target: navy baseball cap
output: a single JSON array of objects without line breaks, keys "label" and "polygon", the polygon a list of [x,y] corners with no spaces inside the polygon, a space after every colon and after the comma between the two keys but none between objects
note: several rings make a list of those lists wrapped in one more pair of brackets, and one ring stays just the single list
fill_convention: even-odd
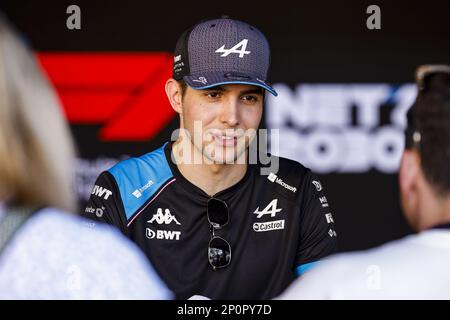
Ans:
[{"label": "navy baseball cap", "polygon": [[224,84],[247,84],[262,87],[277,97],[276,91],[267,83],[267,77],[270,61],[270,51],[267,39],[258,29],[244,22],[227,18],[205,20],[184,32],[177,42],[174,54],[173,75],[174,80],[183,80],[191,87],[195,89],[205,89]]}]

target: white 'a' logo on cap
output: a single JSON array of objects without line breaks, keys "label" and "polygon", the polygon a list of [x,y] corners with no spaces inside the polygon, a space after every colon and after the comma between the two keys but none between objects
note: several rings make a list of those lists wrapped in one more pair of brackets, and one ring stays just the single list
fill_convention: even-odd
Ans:
[{"label": "white 'a' logo on cap", "polygon": [[[239,58],[243,58],[245,54],[249,54],[252,52],[250,51],[246,51],[246,48],[248,43],[248,39],[244,39],[230,49],[225,49],[225,44],[214,52],[218,53],[222,53],[221,57],[225,57],[232,53],[234,53],[239,54]],[[241,48],[240,49],[240,50],[237,49]]]}]

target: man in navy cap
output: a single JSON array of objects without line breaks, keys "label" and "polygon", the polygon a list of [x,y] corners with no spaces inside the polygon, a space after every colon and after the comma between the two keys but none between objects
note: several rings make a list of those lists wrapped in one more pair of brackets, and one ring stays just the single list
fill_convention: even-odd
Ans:
[{"label": "man in navy cap", "polygon": [[[307,168],[294,161],[269,155],[264,165],[253,158],[251,143],[255,141],[262,116],[265,93],[277,94],[267,81],[270,57],[268,41],[257,28],[237,20],[223,18],[200,22],[185,32],[178,41],[174,54],[173,77],[167,80],[165,89],[170,103],[180,118],[180,128],[172,141],[145,155],[123,161],[100,175],[95,184],[86,212],[92,218],[116,225],[142,248],[161,277],[181,300],[198,294],[213,299],[269,299],[283,291],[292,280],[336,249],[336,233],[332,214],[321,184]],[[102,216],[93,214],[96,208],[102,208]]]}]

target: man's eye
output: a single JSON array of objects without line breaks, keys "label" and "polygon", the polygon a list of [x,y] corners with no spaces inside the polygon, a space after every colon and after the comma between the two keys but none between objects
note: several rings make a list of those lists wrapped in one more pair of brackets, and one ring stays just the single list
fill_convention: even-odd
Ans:
[{"label": "man's eye", "polygon": [[254,96],[246,95],[248,96],[243,96],[242,99],[248,102],[254,102],[258,101],[258,98]]},{"label": "man's eye", "polygon": [[209,92],[205,94],[210,98],[217,98],[221,95],[220,94],[219,92]]}]

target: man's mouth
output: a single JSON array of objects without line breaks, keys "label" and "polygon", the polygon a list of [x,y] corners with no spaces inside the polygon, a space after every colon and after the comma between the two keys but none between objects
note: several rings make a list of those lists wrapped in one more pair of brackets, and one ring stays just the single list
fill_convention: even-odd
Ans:
[{"label": "man's mouth", "polygon": [[213,134],[213,137],[215,142],[217,146],[224,147],[232,147],[237,145],[237,141],[238,137],[236,136],[228,136]]}]

